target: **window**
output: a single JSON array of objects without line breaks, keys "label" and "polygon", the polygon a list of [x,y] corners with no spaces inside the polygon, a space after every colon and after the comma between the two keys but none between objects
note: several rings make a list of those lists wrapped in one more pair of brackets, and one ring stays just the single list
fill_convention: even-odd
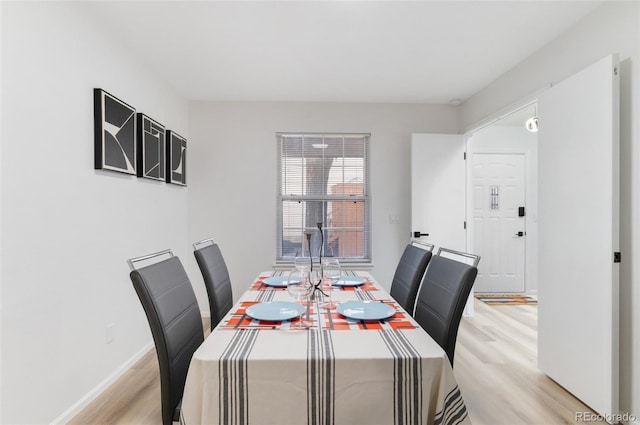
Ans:
[{"label": "window", "polygon": [[[322,256],[334,256],[347,263],[371,261],[370,249],[368,159],[368,148],[369,134],[305,134],[277,133],[278,151],[278,222],[277,261],[289,261],[304,252],[308,256],[307,247],[302,245],[305,231],[312,232],[312,255],[317,256],[322,248]],[[324,243],[321,248],[321,238],[317,228],[317,222],[322,222],[324,233]]]}]

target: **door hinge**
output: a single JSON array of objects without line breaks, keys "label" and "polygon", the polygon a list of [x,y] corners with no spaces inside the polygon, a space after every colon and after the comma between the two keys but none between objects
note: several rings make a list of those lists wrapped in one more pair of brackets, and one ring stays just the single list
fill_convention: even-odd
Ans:
[{"label": "door hinge", "polygon": [[467,223],[465,220],[463,223],[463,228],[466,229],[467,229]]},{"label": "door hinge", "polygon": [[613,70],[614,75],[618,75],[618,68],[616,65]]},{"label": "door hinge", "polygon": [[463,160],[466,160],[467,159],[467,155],[465,151],[463,154]]},{"label": "door hinge", "polygon": [[614,252],[614,263],[621,263],[621,252]]}]

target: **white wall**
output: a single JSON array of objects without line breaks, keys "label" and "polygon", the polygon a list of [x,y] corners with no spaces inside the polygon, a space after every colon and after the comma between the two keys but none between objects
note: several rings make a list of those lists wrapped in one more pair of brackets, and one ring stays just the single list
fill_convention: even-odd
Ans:
[{"label": "white wall", "polygon": [[507,73],[469,100],[461,109],[461,128],[470,128],[477,122],[522,100],[551,83],[556,83],[611,53],[618,53],[621,64],[621,241],[622,261],[620,271],[620,408],[640,418],[640,325],[640,232],[640,227],[636,225],[640,203],[640,103],[640,7],[639,2],[606,2],[562,36],[552,42]]},{"label": "white wall", "polygon": [[[478,153],[525,154],[525,185],[526,224],[525,275],[525,292],[530,293],[537,293],[537,240],[538,236],[537,227],[537,135],[526,130],[524,124],[518,127],[510,126],[492,125],[473,133],[467,147],[469,154]],[[468,209],[470,213],[472,206],[469,202]],[[470,227],[471,234],[474,227]]]},{"label": "white wall", "polygon": [[[1,197],[2,255],[1,259],[2,319],[2,424],[42,424],[55,420],[153,342],[144,314],[128,276],[127,258],[170,247],[183,257],[187,254],[187,188],[93,169],[93,87],[103,88],[188,138],[188,104],[160,82],[119,44],[71,2],[2,2],[1,41],[2,138]],[[115,324],[115,342],[106,345],[106,324]]]},{"label": "white wall", "polygon": [[[239,296],[260,270],[272,269],[276,253],[276,132],[371,132],[370,152],[372,218],[372,259],[375,266],[372,273],[388,288],[403,249],[410,239],[410,149],[411,133],[457,133],[457,108],[448,106],[389,104],[279,103],[229,103],[191,102],[190,109],[189,237],[192,242],[211,235],[219,242],[229,268],[235,296]],[[198,295],[202,306],[207,309],[205,291],[200,289]],[[400,216],[400,224],[389,224],[389,214]],[[190,274],[197,289],[195,266],[192,260]]]}]

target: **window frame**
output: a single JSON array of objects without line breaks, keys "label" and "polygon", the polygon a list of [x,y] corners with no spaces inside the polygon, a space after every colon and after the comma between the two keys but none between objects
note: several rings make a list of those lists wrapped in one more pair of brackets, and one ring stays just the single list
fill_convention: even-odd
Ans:
[{"label": "window frame", "polygon": [[[284,203],[293,201],[306,202],[312,201],[327,202],[338,201],[363,202],[363,227],[356,227],[351,230],[363,230],[362,240],[363,252],[362,257],[336,257],[344,264],[350,264],[371,265],[372,261],[371,254],[371,212],[370,177],[370,133],[335,133],[291,132],[276,132],[277,150],[277,172],[276,203],[277,217],[276,264],[292,264],[294,256],[283,256],[284,226]],[[286,137],[300,138],[303,147],[306,138],[343,138],[343,146],[347,138],[359,138],[364,147],[362,171],[363,175],[363,195],[351,195],[347,194],[337,195],[326,194],[322,195],[307,195],[283,194],[284,177],[283,172],[283,142]],[[312,240],[319,237],[318,230],[316,224],[304,227],[304,222],[301,228],[301,238],[305,231],[311,231],[313,235]],[[323,223],[324,238],[327,237],[326,223]],[[302,148],[302,160],[306,157]],[[340,227],[340,229],[346,229],[349,227]],[[343,156],[335,158],[346,158]]]}]

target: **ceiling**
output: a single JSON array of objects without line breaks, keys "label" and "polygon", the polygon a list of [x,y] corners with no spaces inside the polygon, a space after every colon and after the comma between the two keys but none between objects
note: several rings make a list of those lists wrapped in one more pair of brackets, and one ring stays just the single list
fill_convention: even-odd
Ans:
[{"label": "ceiling", "polygon": [[254,101],[376,102],[458,104],[473,95],[566,30],[603,2],[573,1],[362,1],[151,1],[140,1],[89,1],[76,4],[125,48],[138,57],[158,76],[172,85],[179,94],[190,100]]}]

